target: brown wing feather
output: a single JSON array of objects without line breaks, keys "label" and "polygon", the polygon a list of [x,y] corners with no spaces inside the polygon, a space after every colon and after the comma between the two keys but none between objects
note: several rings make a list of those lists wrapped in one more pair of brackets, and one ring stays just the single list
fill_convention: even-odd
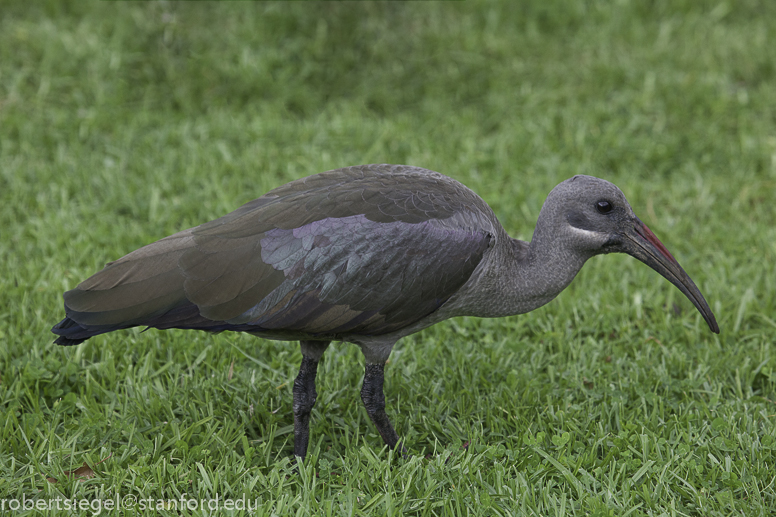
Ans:
[{"label": "brown wing feather", "polygon": [[[402,166],[360,166],[326,172],[286,184],[218,219],[150,244],[116,261],[64,295],[68,316],[84,326],[126,326],[150,324],[165,327],[165,316],[187,322],[208,320],[244,326],[250,324],[272,327],[298,328],[321,331],[385,328],[387,317],[393,326],[403,324],[413,309],[404,307],[409,300],[427,310],[468,277],[487,246],[487,233],[478,229],[484,219],[496,221],[486,204],[463,185],[432,171]],[[458,219],[471,232],[481,231],[462,255],[450,250],[455,278],[441,278],[437,287],[429,287],[427,279],[418,283],[417,294],[411,294],[413,287],[401,284],[402,272],[391,270],[396,277],[389,281],[368,268],[388,268],[389,259],[363,262],[366,269],[355,284],[336,287],[337,271],[343,266],[355,269],[359,257],[349,256],[342,246],[354,245],[342,238],[335,248],[326,232],[279,247],[267,255],[268,236],[274,231],[290,231],[327,219],[341,219],[359,216],[376,225],[362,224],[362,244],[380,239],[372,233],[383,223],[405,223],[405,232],[422,222]],[[446,267],[436,258],[412,274],[434,276],[433,267]],[[378,250],[387,257],[402,252],[402,242],[391,242]],[[423,234],[410,238],[415,244],[403,250],[410,254],[423,253]],[[327,253],[339,254],[340,260],[332,260],[320,251],[328,247]],[[375,289],[384,290],[381,300],[374,299]],[[196,304],[199,315],[192,313],[191,304]],[[395,295],[406,289],[410,297]],[[378,310],[394,312],[380,314]]]}]

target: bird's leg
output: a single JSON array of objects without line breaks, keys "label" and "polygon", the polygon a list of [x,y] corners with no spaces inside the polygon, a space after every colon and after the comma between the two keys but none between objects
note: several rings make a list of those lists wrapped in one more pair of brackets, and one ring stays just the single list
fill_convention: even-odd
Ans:
[{"label": "bird's leg", "polygon": [[384,377],[384,363],[374,364],[367,363],[365,369],[365,375],[361,393],[362,400],[369,416],[386,444],[389,448],[394,449],[398,446],[403,452],[404,448],[399,443],[399,438],[390,421],[385,411],[385,400],[383,391]]},{"label": "bird's leg", "polygon": [[300,341],[303,357],[299,372],[294,382],[293,391],[294,437],[294,455],[304,459],[307,452],[309,440],[309,425],[311,412],[316,402],[317,394],[315,387],[315,380],[320,359],[330,342],[316,341]]}]

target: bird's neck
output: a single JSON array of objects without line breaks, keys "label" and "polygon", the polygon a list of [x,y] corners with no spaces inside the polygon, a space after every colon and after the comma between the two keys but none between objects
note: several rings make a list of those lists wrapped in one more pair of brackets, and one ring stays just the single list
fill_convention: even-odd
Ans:
[{"label": "bird's neck", "polygon": [[466,315],[482,317],[499,317],[527,313],[548,303],[570,284],[589,256],[568,250],[552,231],[536,231],[530,244],[511,238],[503,233],[488,258],[488,263],[475,272],[475,277],[456,301],[458,315]]},{"label": "bird's neck", "polygon": [[515,262],[513,280],[510,287],[516,300],[520,300],[516,305],[521,305],[519,313],[530,311],[547,303],[553,299],[565,289],[573,280],[592,253],[583,253],[571,248],[560,238],[558,233],[551,230],[537,228],[525,254],[521,257],[514,257]]}]

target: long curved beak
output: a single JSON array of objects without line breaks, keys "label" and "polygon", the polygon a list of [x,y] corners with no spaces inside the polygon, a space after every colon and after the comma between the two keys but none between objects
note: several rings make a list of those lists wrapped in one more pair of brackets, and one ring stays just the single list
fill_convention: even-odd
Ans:
[{"label": "long curved beak", "polygon": [[676,260],[648,227],[639,219],[635,217],[633,227],[624,232],[625,239],[621,242],[622,251],[636,258],[649,266],[677,287],[695,306],[703,316],[711,331],[718,334],[720,330],[716,320],[708,304],[698,288]]}]

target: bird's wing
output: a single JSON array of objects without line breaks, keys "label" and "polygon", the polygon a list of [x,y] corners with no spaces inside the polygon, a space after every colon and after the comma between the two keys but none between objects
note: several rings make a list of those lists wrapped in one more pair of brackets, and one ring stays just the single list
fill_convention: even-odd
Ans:
[{"label": "bird's wing", "polygon": [[107,264],[105,268],[79,284],[76,288],[64,293],[65,308],[68,318],[85,327],[98,327],[105,331],[140,325],[146,320],[166,313],[174,308],[188,303],[183,287],[184,281],[178,263],[181,256],[195,245],[191,234],[192,230],[188,229],[143,247],[113,262]]},{"label": "bird's wing", "polygon": [[[165,307],[173,320],[182,313],[175,308],[194,304],[200,320],[225,323],[217,328],[284,330],[313,334],[365,333],[380,334],[401,328],[436,310],[469,279],[490,243],[490,233],[480,225],[480,200],[463,186],[439,174],[413,168],[385,170],[376,165],[336,170],[289,183],[221,218],[139,249],[65,294],[70,317],[77,321],[84,311],[102,310],[83,323],[98,325],[126,323],[177,326],[165,319]],[[207,328],[207,322],[189,320],[189,327]]]},{"label": "bird's wing", "polygon": [[385,223],[371,221],[361,214],[342,218],[321,219],[295,229],[274,228],[259,235],[235,238],[212,235],[199,239],[198,246],[184,254],[180,263],[186,277],[185,286],[187,297],[198,306],[201,314],[212,320],[255,326],[269,330],[290,330],[314,334],[364,333],[380,334],[399,329],[433,312],[468,280],[489,245],[490,235],[480,231],[451,228],[434,220],[414,224],[397,221]]}]

